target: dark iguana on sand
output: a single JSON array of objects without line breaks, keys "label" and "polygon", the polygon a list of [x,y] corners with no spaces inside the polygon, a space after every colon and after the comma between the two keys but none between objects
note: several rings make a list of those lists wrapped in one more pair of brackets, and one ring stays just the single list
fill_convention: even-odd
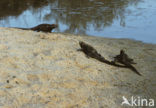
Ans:
[{"label": "dark iguana on sand", "polygon": [[141,76],[141,74],[131,65],[133,64],[137,64],[133,61],[134,60],[128,57],[128,55],[123,51],[125,50],[120,50],[120,54],[114,57],[114,62],[117,62],[123,64],[128,67],[133,71],[139,75]]},{"label": "dark iguana on sand", "polygon": [[39,32],[41,31],[44,32],[50,32],[54,29],[58,27],[58,25],[56,24],[40,24],[40,25],[30,28],[19,28],[17,29],[27,30],[31,30]]},{"label": "dark iguana on sand", "polygon": [[97,61],[100,61],[104,63],[108,63],[106,64],[113,65],[119,67],[125,67],[125,66],[117,64],[114,63],[116,62],[111,61],[111,62],[107,60],[102,56],[101,57],[101,53],[100,55],[96,50],[96,49],[89,45],[81,41],[80,40],[79,44],[81,48],[80,50],[79,48],[79,51],[83,51],[89,59],[89,57],[99,60]]},{"label": "dark iguana on sand", "polygon": [[[118,67],[127,68],[129,68],[134,71],[139,75],[141,75],[134,67],[129,65],[130,64],[123,63],[125,64],[121,63],[124,65],[116,64],[117,63],[115,62],[119,60],[117,59],[113,61],[106,60],[102,55],[101,57],[101,53],[100,55],[96,50],[96,49],[89,45],[84,42],[80,41],[79,44],[81,48],[80,51],[83,51],[87,57],[90,57],[95,59],[101,62],[111,65]],[[127,55],[126,61],[128,59],[129,62],[131,62],[130,65],[133,61],[133,60],[129,58],[128,57]],[[118,57],[116,58],[120,58],[119,55],[117,55]]]}]

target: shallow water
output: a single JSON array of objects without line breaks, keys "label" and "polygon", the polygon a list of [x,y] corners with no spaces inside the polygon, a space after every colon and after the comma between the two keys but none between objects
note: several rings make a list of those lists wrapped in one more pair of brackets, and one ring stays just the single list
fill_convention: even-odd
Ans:
[{"label": "shallow water", "polygon": [[138,40],[149,43],[156,43],[156,0],[0,0],[0,27],[32,27],[42,23],[57,23],[59,26],[59,28],[54,30],[54,32],[65,32],[77,34],[85,34],[89,35],[105,37],[122,38],[128,38]]}]

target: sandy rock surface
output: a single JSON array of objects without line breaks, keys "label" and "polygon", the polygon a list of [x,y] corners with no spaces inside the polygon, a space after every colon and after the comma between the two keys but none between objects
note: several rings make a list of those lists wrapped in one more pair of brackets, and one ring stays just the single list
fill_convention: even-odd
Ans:
[{"label": "sandy rock surface", "polygon": [[[125,39],[115,39],[86,36],[77,36],[69,34],[53,33],[41,33],[8,28],[0,28],[0,108],[121,108],[127,106],[121,106],[122,101],[122,96],[128,97],[128,100],[132,96],[136,96],[145,97],[148,99],[152,98],[156,100],[156,45],[148,44],[136,41]],[[77,51],[80,47],[79,46],[79,42],[80,40],[85,42],[95,47],[98,52],[106,58],[112,60],[115,55],[119,54],[120,49],[124,49],[129,56],[138,64],[134,65],[137,69],[143,76],[139,76],[131,70],[127,69],[119,68],[102,63],[96,60],[91,58],[87,58],[83,52]]]}]

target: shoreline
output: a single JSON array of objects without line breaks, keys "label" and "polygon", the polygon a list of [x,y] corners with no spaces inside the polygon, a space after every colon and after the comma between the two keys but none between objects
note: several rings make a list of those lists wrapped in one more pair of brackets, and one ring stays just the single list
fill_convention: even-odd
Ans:
[{"label": "shoreline", "polygon": [[[130,99],[131,96],[140,96],[144,98],[151,99],[155,99],[156,97],[155,88],[156,90],[156,72],[155,74],[156,66],[156,44],[149,44],[138,41],[127,39],[119,39],[88,36],[75,35],[66,33],[46,33],[23,30],[16,29],[12,28],[0,28],[0,97],[0,105],[4,107],[20,107],[25,108],[34,106],[40,108],[53,106],[56,107],[84,107],[88,108],[92,107],[97,108],[101,107],[108,108],[112,107],[119,108],[124,108],[124,106],[121,106],[122,100],[122,95]],[[79,41],[83,41],[91,45],[104,57],[109,60],[112,60],[115,55],[119,54],[120,50],[123,48],[131,59],[132,57],[137,64],[133,66],[144,76],[139,76],[129,69],[125,69],[112,66],[100,62],[92,58],[88,58],[81,52],[76,51],[80,48]]]},{"label": "shoreline", "polygon": [[107,37],[101,36],[90,35],[84,34],[76,34],[68,33],[56,32],[52,32],[55,33],[66,35],[80,36],[87,37],[93,37],[97,38],[95,37],[99,38],[112,39],[123,40],[127,40],[139,42],[146,44],[156,45],[156,43],[145,42],[140,40],[137,40],[129,38],[116,38],[105,36]]}]

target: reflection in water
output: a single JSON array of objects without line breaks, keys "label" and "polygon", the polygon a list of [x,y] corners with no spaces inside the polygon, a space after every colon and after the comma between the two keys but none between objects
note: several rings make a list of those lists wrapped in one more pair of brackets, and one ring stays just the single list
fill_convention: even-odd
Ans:
[{"label": "reflection in water", "polygon": [[38,8],[39,8],[48,4],[49,3],[45,0],[1,0],[0,3],[0,18],[6,17],[9,16],[17,16],[21,14],[21,13],[27,9],[31,8],[31,7],[35,9]]},{"label": "reflection in water", "polygon": [[[118,20],[119,22],[119,26],[125,27],[127,22],[125,22],[126,16],[130,11],[127,10],[127,7],[134,5],[137,6],[137,4],[142,0],[1,0],[0,3],[0,25],[4,27],[10,27],[14,26],[19,27],[31,27],[37,25],[41,23],[58,23],[60,28],[56,31],[65,32],[75,33],[82,34],[88,34],[93,35],[97,32],[104,31],[108,27],[112,27],[113,30],[115,28],[111,25],[117,23],[114,21]],[[88,33],[90,30],[93,32],[92,34]],[[104,36],[104,33],[101,35],[100,36]]]}]

